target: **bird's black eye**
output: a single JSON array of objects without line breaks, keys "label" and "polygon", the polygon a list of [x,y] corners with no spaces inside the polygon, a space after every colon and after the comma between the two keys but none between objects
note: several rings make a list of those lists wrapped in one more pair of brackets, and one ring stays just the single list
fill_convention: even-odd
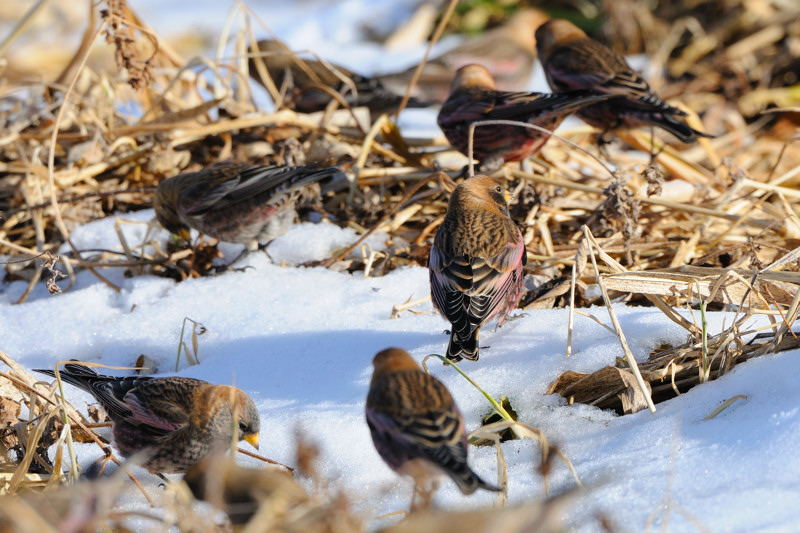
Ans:
[{"label": "bird's black eye", "polygon": [[499,185],[498,185],[494,187],[494,191],[501,194],[503,193],[503,190],[501,186]]},{"label": "bird's black eye", "polygon": [[239,431],[245,433],[247,432],[249,428],[247,426],[244,422],[240,422],[239,425]]}]

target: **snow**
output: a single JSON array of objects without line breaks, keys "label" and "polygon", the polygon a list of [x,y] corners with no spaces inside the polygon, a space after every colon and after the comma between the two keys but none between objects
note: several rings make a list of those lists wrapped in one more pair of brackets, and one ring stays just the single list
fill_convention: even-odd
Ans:
[{"label": "snow", "polygon": [[[262,418],[262,453],[287,465],[293,462],[297,428],[322,447],[321,474],[350,493],[358,511],[369,519],[407,506],[411,487],[384,465],[372,446],[363,413],[373,354],[389,346],[402,346],[418,359],[446,349],[445,323],[427,302],[393,320],[389,316],[394,305],[429,294],[426,268],[400,268],[381,278],[277,264],[306,262],[354,241],[358,236],[328,223],[298,225],[269,248],[274,264],[261,252],[245,258],[246,270],[179,282],[147,275],[125,278],[119,270],[103,272],[123,289],[118,294],[87,272],[80,272],[72,290],[53,297],[39,284],[25,304],[11,305],[26,288],[22,281],[0,286],[0,329],[3,333],[3,350],[27,368],[52,367],[57,361],[74,358],[116,366],[133,366],[140,353],[155,360],[159,374],[173,374],[181,325],[186,316],[202,324],[208,331],[199,337],[199,365],[191,366],[181,357],[178,374],[220,383],[234,383],[253,397]],[[800,519],[800,462],[795,460],[794,448],[800,434],[800,394],[793,381],[800,369],[796,351],[769,356],[743,364],[727,375],[659,405],[655,415],[646,411],[622,417],[584,405],[568,406],[561,397],[544,395],[548,385],[563,370],[591,371],[612,363],[621,353],[616,337],[590,319],[577,316],[572,358],[565,358],[567,311],[536,309],[498,329],[484,327],[480,362],[460,365],[495,398],[507,395],[522,421],[538,428],[570,458],[588,491],[567,509],[567,523],[583,531],[598,531],[600,514],[624,530],[643,530],[649,516],[667,502],[672,506],[668,522],[677,530],[689,529],[694,520],[714,531],[791,531]],[[644,359],[655,345],[684,341],[684,331],[655,309],[617,306],[616,310],[637,359]],[[540,499],[545,488],[537,469],[540,448],[531,440],[505,442],[502,447],[509,466],[511,504]],[[472,430],[491,409],[485,399],[454,371],[429,359],[429,369],[451,389]],[[119,249],[113,216],[76,229],[74,236],[80,247]],[[493,496],[487,492],[465,497],[447,480],[435,499],[438,506],[454,509],[492,506]],[[494,480],[496,464],[493,448],[471,447],[470,464],[484,477]],[[130,244],[141,243],[152,209],[125,216],[139,224],[120,224]],[[574,488],[574,479],[557,459],[551,475],[551,491],[558,493]],[[85,467],[101,454],[94,445],[78,445],[78,460]],[[727,313],[710,313],[709,323],[712,334],[732,320]],[[87,394],[69,387],[67,398],[80,408],[92,400]],[[703,419],[727,399],[737,395],[746,395],[710,421]],[[589,311],[608,323],[605,309],[596,308]],[[155,486],[159,480],[142,472],[145,482]],[[150,236],[164,240],[167,232],[159,229]],[[388,524],[386,520],[369,522],[372,528]],[[240,250],[231,246],[231,258]]]},{"label": "snow", "polygon": [[[86,272],[80,272],[71,291],[52,297],[40,283],[23,305],[12,305],[27,288],[21,281],[0,284],[0,348],[28,369],[53,367],[57,361],[74,358],[117,366],[133,366],[140,353],[154,359],[160,375],[173,375],[182,322],[187,316],[207,328],[199,338],[199,365],[191,366],[181,357],[177,374],[220,383],[233,383],[253,396],[262,418],[261,453],[286,464],[293,464],[297,428],[322,447],[321,473],[337,486],[346,489],[372,529],[393,522],[373,518],[408,506],[411,482],[398,478],[375,453],[363,414],[373,354],[389,346],[404,347],[417,359],[446,350],[445,323],[427,302],[395,319],[390,318],[392,306],[430,294],[426,268],[400,268],[379,279],[296,265],[321,258],[357,239],[355,233],[329,224],[304,223],[270,245],[269,254],[253,253],[241,262],[247,269],[179,283],[147,274],[126,278],[120,268],[101,272],[123,289],[117,293]],[[697,530],[697,523],[712,531],[796,531],[800,520],[800,465],[794,449],[800,439],[800,391],[794,378],[800,373],[798,351],[762,357],[741,365],[721,378],[659,405],[655,415],[645,411],[625,417],[583,405],[568,406],[560,396],[545,395],[548,384],[566,369],[589,372],[613,363],[622,354],[616,337],[590,319],[576,316],[572,358],[565,358],[567,311],[536,309],[498,329],[484,327],[480,362],[460,365],[494,398],[507,395],[522,421],[538,428],[569,457],[588,490],[566,509],[566,523],[580,532],[600,531],[600,515],[622,531],[644,531],[650,515],[657,515],[652,527],[680,531]],[[410,14],[413,0],[319,2],[253,2],[249,4],[277,35],[294,47],[325,50],[325,57],[366,74],[411,64],[422,55],[422,49],[389,54],[376,45],[362,42],[364,23],[381,24]],[[232,4],[222,2],[148,2],[133,7],[161,33],[202,25],[218,33]],[[684,331],[655,309],[615,307],[636,358],[643,361],[655,345],[684,342]],[[511,505],[543,498],[538,444],[524,439],[502,444],[509,469]],[[450,388],[471,430],[491,408],[483,397],[451,369],[429,360],[430,370]],[[72,237],[78,248],[120,249],[112,217],[77,228]],[[465,497],[446,479],[434,502],[450,510],[492,506],[493,496],[485,492]],[[496,464],[493,448],[470,447],[470,463],[485,479],[494,480]],[[131,246],[143,241],[152,209],[124,216],[137,223],[119,225]],[[576,486],[563,464],[556,459],[549,483],[555,495]],[[93,444],[76,446],[82,467],[91,464],[101,453]],[[711,334],[731,322],[731,314],[708,313]],[[68,399],[81,410],[92,397],[74,388],[67,388]],[[709,421],[703,419],[726,400],[737,395],[746,395]],[[435,112],[415,116],[415,132],[427,120],[436,135]],[[531,79],[531,90],[547,90],[539,69]],[[139,471],[147,487],[156,487],[160,480]],[[222,246],[227,259],[236,256],[242,247]],[[384,246],[380,234],[368,243],[373,250]],[[167,233],[159,228],[149,235],[164,242]],[[608,324],[605,309],[589,310]],[[305,13],[304,24],[297,24],[297,9]],[[365,8],[380,5],[384,13]]]}]

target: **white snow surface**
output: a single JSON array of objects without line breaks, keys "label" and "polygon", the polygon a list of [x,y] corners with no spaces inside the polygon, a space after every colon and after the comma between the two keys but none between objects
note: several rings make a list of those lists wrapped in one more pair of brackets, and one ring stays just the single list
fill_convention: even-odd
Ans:
[{"label": "white snow surface", "polygon": [[[426,268],[400,268],[379,279],[315,268],[276,265],[258,251],[243,260],[246,270],[179,282],[147,275],[126,278],[120,269],[102,272],[123,289],[117,293],[86,272],[79,272],[75,286],[65,294],[51,297],[40,283],[23,305],[12,305],[26,287],[21,281],[0,285],[0,327],[3,350],[27,368],[52,368],[57,361],[73,358],[117,366],[133,366],[140,353],[155,359],[160,376],[174,374],[178,339],[184,316],[201,323],[208,331],[199,338],[199,366],[180,361],[178,374],[218,383],[234,383],[253,397],[262,419],[261,453],[286,464],[293,464],[297,428],[322,447],[321,472],[350,495],[373,529],[392,522],[373,518],[408,506],[411,482],[394,475],[374,450],[363,413],[374,353],[393,345],[407,349],[416,359],[446,350],[448,324],[426,303],[396,319],[389,319],[392,306],[430,293]],[[460,365],[492,396],[507,395],[522,421],[538,428],[571,459],[588,491],[567,509],[566,523],[582,531],[599,531],[598,516],[603,515],[623,531],[643,531],[649,516],[668,503],[670,531],[692,530],[695,522],[715,531],[795,531],[800,519],[800,466],[794,449],[800,437],[800,392],[794,380],[800,369],[797,351],[768,356],[743,364],[727,375],[658,406],[658,410],[622,417],[584,405],[569,406],[560,396],[545,395],[548,384],[564,370],[594,371],[622,356],[617,337],[588,318],[576,316],[573,357],[565,358],[567,311],[533,310],[497,329],[483,328],[481,361]],[[356,236],[331,224],[299,224],[269,249],[275,262],[300,263],[353,241]],[[643,360],[655,345],[684,342],[684,331],[655,309],[616,307],[636,359]],[[540,446],[529,439],[502,444],[509,467],[509,494],[512,505],[541,499],[545,488],[537,469]],[[472,431],[491,410],[486,400],[452,369],[429,359],[430,371],[450,388]],[[119,248],[112,216],[76,229],[74,239],[81,248]],[[445,509],[491,507],[494,495],[484,492],[466,498],[446,479],[434,502]],[[485,479],[496,480],[496,460],[493,448],[470,447],[470,463]],[[141,225],[121,225],[131,245],[141,241],[152,209],[124,217]],[[551,492],[558,494],[576,486],[565,466],[556,459],[551,477]],[[78,445],[80,465],[87,466],[101,454],[93,445]],[[709,422],[703,419],[728,398],[747,395]],[[80,408],[92,400],[90,396],[70,386],[67,398]],[[731,314],[710,313],[711,334],[730,322]],[[140,476],[153,488],[159,480],[142,471]],[[589,310],[608,323],[604,308]],[[654,525],[663,524],[663,509]]]},{"label": "white snow surface", "polygon": [[[40,283],[23,305],[12,305],[26,289],[23,282],[0,283],[0,348],[28,369],[53,367],[57,361],[73,358],[118,366],[133,366],[140,353],[155,359],[160,375],[173,375],[181,325],[186,316],[204,325],[208,332],[199,337],[199,365],[189,367],[182,357],[176,374],[240,386],[253,397],[262,418],[261,454],[293,465],[297,428],[322,447],[321,471],[332,483],[347,490],[372,529],[387,525],[397,518],[377,521],[373,518],[408,506],[412,484],[394,474],[375,452],[363,414],[374,353],[391,345],[407,349],[416,359],[446,350],[448,324],[426,303],[394,320],[389,318],[393,305],[430,294],[426,268],[400,268],[380,279],[291,265],[320,259],[357,238],[353,232],[328,224],[304,223],[270,245],[271,262],[264,253],[254,253],[243,260],[246,270],[182,282],[146,275],[125,278],[121,269],[101,271],[123,290],[117,293],[86,272],[79,273],[71,291],[52,297]],[[548,384],[566,369],[589,372],[613,363],[622,353],[616,337],[587,317],[576,316],[572,358],[565,358],[567,310],[536,310],[499,328],[483,327],[481,361],[460,365],[492,396],[507,395],[522,421],[538,428],[571,459],[587,491],[567,508],[566,523],[580,532],[602,531],[598,517],[605,516],[621,531],[644,531],[649,517],[657,514],[652,529],[674,531],[787,532],[800,530],[800,465],[795,448],[800,440],[800,353],[793,351],[752,360],[722,377],[647,411],[624,417],[583,405],[569,406],[560,396],[545,395]],[[423,49],[388,54],[376,44],[363,42],[364,27],[397,23],[410,14],[416,1],[310,0],[295,2],[253,1],[248,3],[276,34],[296,49],[313,48],[326,58],[366,74],[408,66],[422,57]],[[143,0],[132,5],[161,34],[199,25],[218,34],[232,2],[158,2]],[[660,343],[683,343],[686,333],[656,309],[615,307],[636,359],[642,360]],[[545,490],[539,473],[539,445],[528,439],[502,444],[509,467],[510,504],[541,500]],[[430,371],[450,388],[471,431],[491,409],[486,400],[451,369],[429,360]],[[111,217],[77,228],[72,237],[78,248],[120,248]],[[494,495],[483,492],[466,498],[446,479],[434,502],[447,510],[491,507]],[[495,480],[496,464],[494,449],[470,447],[470,464],[486,480]],[[557,458],[549,480],[552,494],[573,489],[575,481]],[[101,454],[95,445],[77,445],[79,462],[86,467]],[[709,313],[709,327],[712,334],[731,322],[731,314]],[[130,243],[142,242],[145,226],[121,225]],[[92,397],[70,386],[65,393],[81,409]],[[703,419],[726,400],[737,395],[747,395],[711,420]],[[547,91],[538,65],[529,89]],[[152,209],[124,216],[143,223],[153,217]],[[138,470],[147,487],[157,491],[158,479]],[[434,110],[421,118],[437,136]],[[222,246],[227,258],[235,257],[242,247]],[[605,308],[589,310],[608,324]],[[379,235],[369,243],[374,250],[383,246]],[[139,496],[124,505],[143,505]],[[456,43],[452,40],[440,44],[442,50]],[[165,242],[166,231],[155,235]]]}]

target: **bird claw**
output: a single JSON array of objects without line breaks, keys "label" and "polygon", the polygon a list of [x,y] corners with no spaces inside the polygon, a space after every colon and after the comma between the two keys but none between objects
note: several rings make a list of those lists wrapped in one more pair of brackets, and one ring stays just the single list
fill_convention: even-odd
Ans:
[{"label": "bird claw", "polygon": [[495,331],[503,326],[506,322],[512,322],[522,318],[528,316],[528,313],[523,312],[513,315],[506,315],[503,320],[499,321],[495,327]]},{"label": "bird claw", "polygon": [[215,266],[212,273],[213,276],[221,275],[228,272],[244,272],[249,269],[254,269],[253,265],[247,265],[240,267],[233,267],[233,262],[232,264]]}]

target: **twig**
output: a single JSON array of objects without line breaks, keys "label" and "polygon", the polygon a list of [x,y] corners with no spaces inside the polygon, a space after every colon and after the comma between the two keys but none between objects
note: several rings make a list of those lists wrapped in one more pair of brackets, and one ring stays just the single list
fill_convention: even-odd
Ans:
[{"label": "twig", "polygon": [[295,469],[279,462],[273,460],[257,454],[241,448],[237,448],[237,453],[240,453],[249,457],[257,459],[270,464],[284,468],[289,472],[293,474]]},{"label": "twig", "polygon": [[420,181],[406,193],[400,201],[396,204],[375,224],[368,230],[356,241],[346,249],[334,257],[326,259],[319,264],[322,266],[328,268],[346,257],[354,250],[379,227],[392,216],[420,189],[429,181],[434,174],[430,174],[426,179]]},{"label": "twig", "polygon": [[[50,141],[50,149],[48,155],[48,177],[50,188],[51,201],[55,215],[56,224],[62,236],[77,256],[80,256],[80,252],[71,240],[69,232],[63,220],[58,202],[56,189],[54,165],[59,127],[61,123],[70,97],[72,93],[89,56],[88,48],[84,54],[68,87],[63,96],[61,105],[56,116]],[[111,282],[91,267],[86,267],[89,271],[114,291],[121,292],[121,288]],[[107,21],[103,21],[94,35],[93,42],[104,31]]]},{"label": "twig", "polygon": [[[595,270],[597,283],[600,289],[608,312],[626,358],[649,408],[651,413],[655,413],[656,409],[650,394],[640,372],[636,361],[629,347],[624,334],[615,313],[606,289],[598,270],[594,252],[589,255]],[[582,228],[587,241],[590,241],[590,232],[588,227],[584,225]]]},{"label": "twig", "polygon": [[438,41],[451,17],[454,10],[459,0],[450,0],[449,4],[427,47],[422,59],[414,72],[401,102],[395,115],[399,117],[400,113],[404,110],[410,98],[412,89],[416,84],[427,61],[430,53],[433,47]]}]

